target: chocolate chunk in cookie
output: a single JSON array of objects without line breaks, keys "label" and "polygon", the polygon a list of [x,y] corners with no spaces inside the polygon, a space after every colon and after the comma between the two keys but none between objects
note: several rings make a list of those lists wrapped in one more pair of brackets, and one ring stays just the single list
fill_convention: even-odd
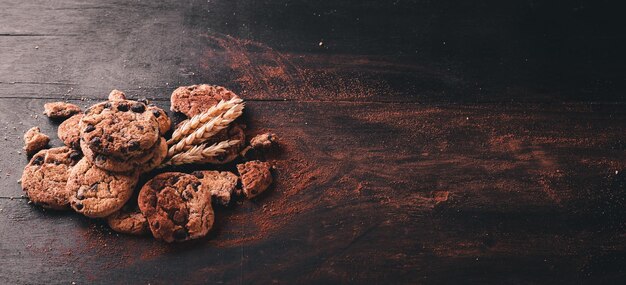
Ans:
[{"label": "chocolate chunk in cookie", "polygon": [[121,173],[113,173],[99,168],[86,159],[82,159],[70,170],[66,188],[69,194],[69,199],[71,207],[78,212],[92,218],[105,217],[119,210],[129,199],[138,180],[138,175],[134,173],[123,174]]},{"label": "chocolate chunk in cookie", "polygon": [[32,155],[47,146],[50,140],[48,136],[44,134],[40,131],[39,127],[33,127],[26,132],[23,137],[25,142],[24,149],[28,156]]},{"label": "chocolate chunk in cookie", "polygon": [[210,191],[212,198],[212,202],[220,204],[226,206],[230,203],[231,199],[235,192],[239,179],[236,175],[231,172],[223,171],[224,172],[216,171],[196,171],[191,174],[197,177],[204,186]]},{"label": "chocolate chunk in cookie", "polygon": [[155,238],[167,242],[182,241],[204,237],[212,227],[214,220],[213,210],[211,204],[211,194],[194,175],[172,172],[157,175],[143,186],[139,194],[138,202],[140,210],[147,218],[151,232]]},{"label": "chocolate chunk in cookie", "polygon": [[[89,148],[95,153],[118,157],[124,159],[130,157],[137,157],[142,155],[147,150],[153,147],[159,138],[159,126],[157,121],[153,114],[145,110],[145,104],[129,100],[119,100],[117,101],[103,102],[90,107],[80,122],[81,140],[87,143]],[[143,112],[138,112],[130,109],[137,105],[144,106]]]},{"label": "chocolate chunk in cookie", "polygon": [[111,229],[117,232],[125,234],[138,235],[143,235],[149,233],[149,229],[147,220],[143,214],[137,209],[128,209],[127,207],[123,207],[122,209],[108,216],[106,220]]},{"label": "chocolate chunk in cookie", "polygon": [[54,102],[52,103],[46,103],[44,106],[44,114],[52,119],[65,119],[70,117],[76,114],[81,113],[81,110],[79,106],[73,104],[62,102]]},{"label": "chocolate chunk in cookie", "polygon": [[114,89],[109,93],[108,98],[109,101],[113,101],[126,100],[126,97],[124,92]]},{"label": "chocolate chunk in cookie", "polygon": [[79,123],[82,118],[83,114],[77,114],[64,121],[59,125],[58,130],[58,136],[65,145],[74,149],[80,149],[80,132]]},{"label": "chocolate chunk in cookie", "polygon": [[252,198],[257,196],[267,189],[272,182],[272,176],[270,171],[270,167],[269,163],[265,162],[257,161],[251,161],[243,164],[238,164],[237,169],[240,175],[243,187],[243,192],[247,198]]},{"label": "chocolate chunk in cookie", "polygon": [[163,135],[167,133],[170,129],[172,124],[171,120],[167,114],[164,110],[158,107],[154,106],[148,106],[148,111],[150,111],[155,117],[159,125],[159,130],[161,135]]},{"label": "chocolate chunk in cookie", "polygon": [[202,84],[203,85],[182,86],[173,91],[171,98],[171,110],[182,113],[189,117],[192,117],[206,111],[210,108],[215,105],[221,100],[229,100],[233,98],[239,98],[236,94],[224,87]]},{"label": "chocolate chunk in cookie", "polygon": [[258,135],[251,139],[250,144],[253,148],[262,149],[266,149],[270,148],[277,143],[277,136],[273,133],[264,133]]},{"label": "chocolate chunk in cookie", "polygon": [[54,209],[67,209],[69,194],[65,188],[70,168],[80,159],[80,154],[72,149],[65,147],[59,147],[40,151],[32,157],[29,163],[24,169],[21,181],[22,188],[33,203],[40,205],[45,208]]}]

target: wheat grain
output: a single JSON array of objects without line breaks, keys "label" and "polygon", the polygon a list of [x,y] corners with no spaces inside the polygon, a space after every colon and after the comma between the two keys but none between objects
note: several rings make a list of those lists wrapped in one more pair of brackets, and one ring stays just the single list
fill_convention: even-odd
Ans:
[{"label": "wheat grain", "polygon": [[240,140],[227,140],[208,146],[205,144],[195,146],[183,152],[177,154],[173,156],[167,161],[160,166],[161,167],[176,165],[190,164],[207,163],[216,157],[220,155],[225,153],[229,148],[238,144]]},{"label": "wheat grain", "polygon": [[224,113],[221,114],[215,117],[169,148],[168,153],[168,157],[173,157],[175,154],[180,153],[205,142],[220,131],[226,128],[229,124],[240,116],[243,113],[244,103],[234,105]]},{"label": "wheat grain", "polygon": [[243,100],[237,97],[235,97],[227,101],[221,100],[217,105],[213,106],[206,111],[193,117],[184,123],[173,132],[172,137],[168,142],[168,145],[171,145],[188,135],[212,119],[221,114],[232,108],[235,104],[242,104]]}]

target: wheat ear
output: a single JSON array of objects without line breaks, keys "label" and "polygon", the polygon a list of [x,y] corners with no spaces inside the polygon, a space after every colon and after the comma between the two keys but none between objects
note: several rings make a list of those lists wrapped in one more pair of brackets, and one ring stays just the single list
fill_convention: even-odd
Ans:
[{"label": "wheat ear", "polygon": [[176,154],[189,149],[196,145],[203,143],[223,129],[225,129],[229,124],[240,116],[243,112],[244,104],[240,103],[233,106],[225,112],[213,118],[203,125],[181,140],[169,148],[168,153],[168,157],[172,157]]},{"label": "wheat ear", "polygon": [[176,165],[206,163],[212,159],[226,152],[227,149],[239,143],[239,140],[227,140],[208,146],[205,144],[195,146],[183,152],[177,154],[172,157],[167,161],[160,166],[162,167]]},{"label": "wheat ear", "polygon": [[193,117],[184,123],[174,131],[170,140],[168,140],[168,145],[172,145],[191,133],[215,117],[225,112],[237,104],[241,104],[243,100],[237,97],[235,97],[227,101],[221,100],[217,105],[213,106],[206,111]]}]

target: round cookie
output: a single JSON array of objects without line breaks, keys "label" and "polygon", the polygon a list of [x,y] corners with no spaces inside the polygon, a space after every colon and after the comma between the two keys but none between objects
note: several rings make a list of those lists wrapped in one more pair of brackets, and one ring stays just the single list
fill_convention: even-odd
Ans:
[{"label": "round cookie", "polygon": [[167,155],[168,146],[166,141],[164,138],[160,138],[159,142],[151,149],[147,151],[144,155],[136,158],[132,157],[127,159],[120,159],[114,156],[109,156],[95,153],[88,147],[84,141],[80,142],[81,147],[86,159],[87,159],[98,167],[113,172],[127,172],[138,171],[141,173],[147,172],[152,170],[161,164]]},{"label": "round cookie", "polygon": [[79,123],[83,116],[82,114],[77,114],[64,121],[59,125],[58,130],[58,136],[63,143],[67,146],[74,149],[80,149],[80,132]]},{"label": "round cookie", "polygon": [[173,91],[171,98],[171,110],[182,113],[189,117],[192,117],[205,111],[215,105],[221,100],[228,100],[239,97],[234,93],[224,87],[204,84],[199,85],[183,86]]},{"label": "round cookie", "polygon": [[85,113],[79,124],[80,130],[81,138],[93,152],[122,158],[135,157],[140,156],[147,150],[154,146],[159,138],[159,128],[158,123],[154,115],[147,110],[147,106],[143,103],[129,100],[116,100],[118,101],[103,102],[90,107]]},{"label": "round cookie", "polygon": [[129,199],[138,180],[138,175],[134,173],[126,175],[119,173],[113,173],[99,168],[86,159],[81,159],[70,171],[66,187],[69,194],[69,199],[71,207],[78,212],[88,217],[94,218],[105,217],[119,210]]},{"label": "round cookie", "polygon": [[124,206],[122,209],[108,216],[106,220],[111,229],[117,232],[125,234],[138,235],[143,235],[148,233],[149,231],[147,219],[145,217],[138,209],[127,209]]},{"label": "round cookie", "polygon": [[172,123],[171,120],[165,111],[162,109],[153,105],[149,105],[147,110],[151,111],[156,118],[159,125],[159,130],[161,135],[163,135],[169,131]]},{"label": "round cookie", "polygon": [[156,239],[163,240],[167,242],[182,241],[204,237],[212,227],[214,220],[214,215],[211,203],[211,194],[200,182],[195,176],[189,174],[173,172],[166,172],[158,175],[146,183],[139,193],[138,202],[140,210],[147,218],[151,232]]},{"label": "round cookie", "polygon": [[67,181],[69,169],[80,159],[80,153],[66,147],[59,147],[50,149],[42,150],[33,156],[28,164],[24,169],[21,181],[22,188],[33,203],[40,205],[45,208],[54,209],[68,209],[68,193],[65,186]]}]

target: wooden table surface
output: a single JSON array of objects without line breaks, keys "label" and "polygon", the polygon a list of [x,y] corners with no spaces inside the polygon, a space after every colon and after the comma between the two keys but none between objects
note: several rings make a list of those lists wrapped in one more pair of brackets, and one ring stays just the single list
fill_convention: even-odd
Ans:
[{"label": "wooden table surface", "polygon": [[[284,284],[493,283],[624,283],[626,279],[626,107],[625,37],[622,12],[601,1],[431,1],[194,0],[190,1],[0,0],[0,167],[0,284],[133,284],[280,283]],[[65,99],[85,107],[104,99],[112,88],[124,90],[134,98],[146,97],[169,109],[169,96],[174,87],[198,83],[225,85],[247,100],[245,119],[249,136],[269,129],[281,136],[281,149],[267,157],[276,166],[274,187],[260,197],[228,209],[216,208],[216,226],[206,239],[172,246],[146,238],[116,235],[102,223],[67,212],[46,211],[28,204],[17,181],[27,160],[21,152],[23,131],[36,125],[53,138],[51,145],[62,145],[55,134],[57,125],[41,115],[43,103]]]}]

